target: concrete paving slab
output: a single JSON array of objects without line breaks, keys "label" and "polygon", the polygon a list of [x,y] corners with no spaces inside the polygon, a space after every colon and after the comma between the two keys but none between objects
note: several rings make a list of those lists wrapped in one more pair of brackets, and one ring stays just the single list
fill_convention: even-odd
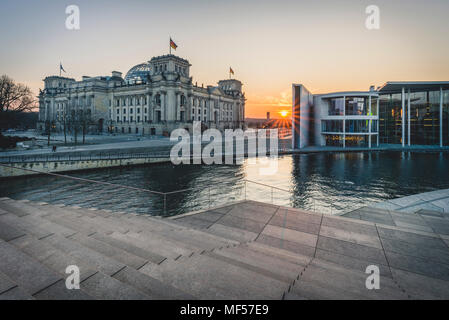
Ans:
[{"label": "concrete paving slab", "polygon": [[411,256],[398,254],[390,251],[385,251],[390,267],[422,275],[429,277],[446,281],[449,281],[449,265],[434,262],[427,259],[419,258]]},{"label": "concrete paving slab", "polygon": [[4,216],[0,216],[0,239],[4,240],[5,241],[9,241],[20,237],[25,235],[25,233],[14,226],[4,222],[2,218]]},{"label": "concrete paving slab", "polygon": [[94,238],[88,237],[81,234],[76,234],[68,238],[78,242],[84,246],[102,254],[115,260],[122,263],[132,267],[138,269],[144,265],[149,261],[119,248],[117,248]]},{"label": "concrete paving slab", "polygon": [[219,222],[220,224],[231,227],[245,230],[256,233],[260,233],[264,228],[266,224],[266,223],[250,219],[246,219],[233,215],[226,215],[226,216],[220,219]]},{"label": "concrete paving slab", "polygon": [[363,233],[359,233],[358,231],[354,231],[344,230],[337,228],[326,226],[321,226],[320,232],[320,236],[351,242],[357,244],[363,245],[380,249],[382,249],[382,245],[379,238],[377,234],[375,236],[371,235],[367,235]]},{"label": "concrete paving slab", "polygon": [[38,300],[92,300],[93,298],[83,290],[80,288],[79,290],[77,289],[70,290],[66,288],[65,280],[61,280],[46,288],[34,295],[34,298]]},{"label": "concrete paving slab", "polygon": [[213,224],[212,226],[207,229],[207,232],[215,235],[226,237],[233,240],[242,242],[251,241],[255,240],[259,234],[238,228],[235,228],[223,225],[218,222],[218,223]]},{"label": "concrete paving slab", "polygon": [[311,223],[305,222],[303,220],[292,217],[292,214],[282,214],[277,213],[269,222],[269,226],[270,225],[281,227],[303,232],[317,235],[319,233],[320,225],[315,223]]},{"label": "concrete paving slab", "polygon": [[266,235],[260,234],[256,241],[263,244],[277,248],[286,250],[298,254],[313,257],[315,253],[315,247],[310,246],[306,245],[296,242],[286,240],[281,238],[273,237]]},{"label": "concrete paving slab", "polygon": [[191,293],[200,299],[228,299],[232,300],[239,299],[280,299],[287,286],[285,283],[235,265],[227,263],[217,263],[216,259],[202,255],[195,255],[190,258],[179,262],[174,261],[157,266],[143,267],[140,271],[180,289]]},{"label": "concrete paving slab", "polygon": [[163,299],[186,300],[196,300],[196,297],[190,294],[186,293],[179,289],[171,286],[134,269],[129,267],[126,267],[114,275],[113,277],[118,280],[131,286],[136,288],[142,292],[147,295],[153,300]]},{"label": "concrete paving slab", "polygon": [[294,242],[312,247],[316,246],[317,239],[317,235],[312,234],[299,231],[295,230],[271,225],[267,225],[263,230],[262,235],[273,237],[286,240],[292,242]]},{"label": "concrete paving slab", "polygon": [[0,271],[31,295],[47,287],[61,279],[61,277],[37,261],[31,258],[16,248],[12,245],[5,242],[0,242],[0,267]]},{"label": "concrete paving slab", "polygon": [[11,279],[4,274],[0,272],[0,294],[4,292],[17,286]]},{"label": "concrete paving slab", "polygon": [[[161,246],[156,246],[152,247],[152,251],[143,248],[139,246],[140,242],[131,238],[131,234],[126,235],[118,233],[113,233],[108,235],[97,233],[91,236],[91,237],[98,240],[120,249],[124,250],[136,256],[140,257],[153,263],[158,264],[165,260],[167,256],[169,256],[165,250],[161,252],[165,255],[162,255],[160,250],[156,250]],[[174,253],[170,256],[177,257],[181,254],[177,253]]]},{"label": "concrete paving slab", "polygon": [[324,250],[333,252],[354,258],[363,260],[368,261],[372,264],[382,264],[387,265],[387,263],[383,250],[375,248],[346,241],[339,240],[326,237],[322,236],[319,236],[317,246],[317,248]]},{"label": "concrete paving slab", "polygon": [[409,242],[385,238],[381,240],[384,250],[410,256],[426,259],[432,260],[436,262],[448,264],[449,266],[449,252],[446,248],[440,249],[435,248],[427,246],[422,246],[419,244],[413,244]]},{"label": "concrete paving slab", "polygon": [[0,300],[34,300],[34,298],[24,290],[17,286],[13,288],[0,294]]},{"label": "concrete paving slab", "polygon": [[[331,262],[342,267],[359,271],[362,270],[366,271],[366,268],[370,265],[372,265],[372,262],[359,259],[332,252],[320,249],[317,249],[316,252],[315,257],[321,260]],[[378,264],[380,275],[383,277],[393,278],[389,267],[382,264]]]},{"label": "concrete paving slab", "polygon": [[53,235],[42,240],[45,243],[47,243],[61,251],[66,252],[70,255],[78,259],[82,259],[88,264],[95,267],[97,271],[98,270],[108,275],[114,274],[123,268],[125,265],[101,254],[82,245],[72,240],[55,235]]},{"label": "concrete paving slab", "polygon": [[81,281],[80,287],[88,293],[88,294],[96,299],[107,300],[147,300],[151,298],[142,292],[131,286],[111,277],[100,272],[96,273],[96,274],[82,282]]}]

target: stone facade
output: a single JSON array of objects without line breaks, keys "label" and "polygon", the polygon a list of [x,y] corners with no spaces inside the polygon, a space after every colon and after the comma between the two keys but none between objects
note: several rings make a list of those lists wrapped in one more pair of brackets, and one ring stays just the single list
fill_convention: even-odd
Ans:
[{"label": "stone facade", "polygon": [[245,98],[240,80],[231,79],[218,81],[218,86],[199,86],[193,83],[190,73],[190,65],[188,61],[173,55],[166,55],[152,58],[149,62],[133,67],[123,80],[121,73],[114,71],[111,76],[85,77],[80,81],[60,76],[51,76],[44,79],[45,87],[39,94],[39,115],[38,130],[44,131],[49,129],[58,132],[68,132],[101,133],[105,132],[147,135],[155,135],[168,134],[176,128],[187,128],[191,133],[193,120],[201,120],[204,128],[233,129],[244,128],[245,110]]}]

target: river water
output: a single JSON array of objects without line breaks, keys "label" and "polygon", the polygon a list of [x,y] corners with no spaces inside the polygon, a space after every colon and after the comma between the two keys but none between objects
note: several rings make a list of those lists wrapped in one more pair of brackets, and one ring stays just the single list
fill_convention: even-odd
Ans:
[{"label": "river water", "polygon": [[[0,180],[0,197],[6,196],[15,199],[24,199],[99,208],[154,215],[175,215],[225,204],[234,201],[248,199],[330,213],[342,212],[375,202],[449,187],[449,154],[435,153],[375,152],[371,153],[324,153],[281,156],[277,162],[278,172],[273,175],[262,175],[260,169],[269,166],[259,161],[252,165],[247,159],[242,165],[182,165],[176,166],[169,163],[73,172],[67,175],[161,192],[169,192],[186,189],[182,192],[167,195],[164,202],[164,196],[143,191],[95,184],[48,176],[20,177]],[[252,181],[280,188],[275,189],[250,182]]]}]

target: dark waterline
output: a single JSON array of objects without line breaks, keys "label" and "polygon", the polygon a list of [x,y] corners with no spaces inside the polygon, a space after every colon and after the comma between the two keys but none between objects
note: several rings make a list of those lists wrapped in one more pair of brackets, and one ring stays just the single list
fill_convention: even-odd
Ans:
[{"label": "dark waterline", "polygon": [[[331,153],[309,154],[279,157],[278,172],[274,175],[261,175],[259,169],[269,166],[265,163],[250,164],[246,161],[241,165],[187,165],[175,166],[168,163],[122,168],[115,168],[69,173],[73,176],[158,191],[169,192],[184,189],[188,191],[167,196],[166,203],[166,211],[164,211],[164,197],[146,192],[79,182],[48,176],[22,177],[0,180],[0,196],[13,198],[98,208],[154,215],[174,215],[220,205],[239,200],[248,199],[313,210],[329,213],[342,212],[375,202],[449,187],[449,154],[441,153],[422,153],[377,152],[373,153]],[[271,185],[288,191],[275,190],[249,182],[245,183],[245,179]]]}]

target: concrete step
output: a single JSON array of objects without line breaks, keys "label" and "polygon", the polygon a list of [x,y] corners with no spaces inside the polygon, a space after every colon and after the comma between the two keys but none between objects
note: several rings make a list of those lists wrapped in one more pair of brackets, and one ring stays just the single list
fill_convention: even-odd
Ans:
[{"label": "concrete step", "polygon": [[143,248],[138,246],[135,241],[130,240],[126,241],[127,237],[126,235],[119,233],[106,234],[95,233],[91,237],[97,240],[101,241],[110,245],[114,247],[128,252],[136,256],[149,261],[152,263],[159,264],[167,258],[159,254],[150,250],[143,249]]},{"label": "concrete step", "polygon": [[298,254],[291,251],[286,250],[273,247],[262,243],[256,242],[250,242],[245,245],[252,250],[261,252],[266,255],[272,256],[278,259],[280,259],[294,263],[304,267],[311,261],[312,257]]},{"label": "concrete step", "polygon": [[78,242],[84,246],[102,254],[112,259],[134,268],[138,269],[144,265],[149,261],[119,248],[113,246],[105,242],[103,242],[94,238],[83,235],[79,233],[68,238]]},{"label": "concrete step", "polygon": [[85,291],[80,283],[80,289],[74,289],[70,290],[66,288],[65,280],[61,280],[34,295],[34,298],[38,300],[90,300],[95,299]]},{"label": "concrete step", "polygon": [[17,286],[11,279],[4,274],[0,272],[0,294],[13,288]]},{"label": "concrete step", "polygon": [[111,275],[114,274],[126,266],[124,264],[116,261],[96,251],[86,247],[79,243],[73,240],[56,235],[51,236],[46,238],[40,241],[47,243],[61,251],[65,252],[71,256],[78,259],[82,259],[89,265],[94,267],[94,270],[98,270],[107,275]]},{"label": "concrete step", "polygon": [[77,231],[50,221],[46,219],[36,215],[28,215],[20,218],[21,219],[22,219],[31,225],[35,226],[52,233],[58,234],[65,237],[69,236],[75,233],[77,233]]},{"label": "concrete step", "polygon": [[32,296],[20,287],[16,286],[11,289],[0,294],[0,300],[34,300],[33,296]]},{"label": "concrete step", "polygon": [[55,215],[51,215],[49,216],[45,216],[44,218],[51,222],[58,224],[66,228],[68,228],[81,233],[88,235],[92,234],[96,232],[106,232],[105,228],[101,228],[101,230],[86,223],[79,220],[79,218],[67,216],[62,216],[60,217]]},{"label": "concrete step", "polygon": [[129,285],[138,289],[147,295],[153,300],[164,299],[187,300],[193,300],[197,299],[193,295],[186,293],[179,289],[173,287],[160,281],[145,274],[135,270],[129,267],[126,267],[114,275],[113,277]]},{"label": "concrete step", "polygon": [[260,273],[201,254],[196,254],[189,258],[179,261],[168,260],[160,265],[156,266],[144,266],[140,271],[163,282],[169,284],[186,292],[189,292],[200,299],[280,299],[287,287],[286,283],[266,276]]},{"label": "concrete step", "polygon": [[32,235],[39,239],[46,237],[54,233],[31,223],[23,217],[19,217],[15,215],[9,213],[0,216],[0,238],[2,238],[1,231],[1,224],[4,223],[14,226],[24,232]]},{"label": "concrete step", "polygon": [[239,242],[246,242],[255,240],[259,234],[250,231],[223,225],[224,224],[216,223],[209,228],[202,231],[218,236],[223,237]]},{"label": "concrete step", "polygon": [[107,300],[146,300],[150,299],[150,297],[134,287],[131,286],[114,278],[104,274],[101,272],[99,272],[85,280],[81,282],[80,287],[87,292],[96,299]]},{"label": "concrete step", "polygon": [[368,290],[365,284],[368,274],[364,274],[364,270],[360,272],[356,272],[352,270],[345,269],[328,262],[321,261],[318,259],[314,259],[301,276],[298,282],[308,282],[322,287],[331,288],[336,291],[341,291],[342,294],[350,293],[366,299],[407,299],[408,297],[391,279],[384,277],[381,278],[380,290]]},{"label": "concrete step", "polygon": [[0,244],[0,271],[18,285],[30,295],[34,294],[55,283],[61,279],[61,277],[38,261],[22,252],[11,244],[2,241]]},{"label": "concrete step", "polygon": [[284,299],[287,300],[302,300],[306,299],[315,300],[359,300],[364,298],[348,292],[344,292],[325,285],[303,281],[299,281],[295,282],[294,286],[285,294]]},{"label": "concrete step", "polygon": [[130,228],[128,225],[124,226],[123,223],[120,224],[113,220],[102,216],[93,211],[86,209],[75,209],[67,207],[58,208],[58,211],[59,212],[44,216],[48,219],[57,218],[63,218],[69,220],[73,222],[74,219],[79,222],[87,225],[91,227],[101,228],[100,229],[105,232],[112,232],[117,231],[122,232],[126,232],[130,230]]},{"label": "concrete step", "polygon": [[35,259],[56,272],[64,279],[67,275],[65,272],[67,267],[70,265],[75,265],[79,267],[80,271],[80,279],[83,280],[91,276],[97,272],[95,266],[90,265],[83,259],[71,256],[67,253],[56,248],[50,244],[28,235],[12,241],[10,243],[26,254]]},{"label": "concrete step", "polygon": [[225,257],[224,261],[235,265],[244,267],[251,270],[280,281],[284,281],[286,284],[290,284],[300,273],[304,268],[303,266],[280,260],[272,256],[266,255],[260,252],[251,250],[247,247],[241,246],[239,247],[232,247],[219,250],[215,250],[211,253],[206,253],[207,255],[216,257],[219,256]]},{"label": "concrete step", "polygon": [[21,230],[17,228],[12,224],[10,224],[3,221],[6,219],[3,219],[4,215],[0,215],[0,239],[5,241],[9,241],[20,237],[25,235],[25,233]]},{"label": "concrete step", "polygon": [[0,209],[4,210],[13,214],[20,217],[25,216],[31,214],[26,210],[22,209],[19,205],[18,201],[12,200],[3,200],[5,201],[0,201]]},{"label": "concrete step", "polygon": [[[117,240],[128,243],[130,245],[137,247],[153,254],[157,258],[161,257],[175,259],[182,255],[190,255],[195,249],[190,249],[184,245],[180,246],[169,239],[153,234],[136,233],[130,232],[126,234],[114,233],[110,234],[109,236]],[[163,261],[162,258],[159,263]],[[151,260],[149,260],[155,262],[157,261]]]}]

